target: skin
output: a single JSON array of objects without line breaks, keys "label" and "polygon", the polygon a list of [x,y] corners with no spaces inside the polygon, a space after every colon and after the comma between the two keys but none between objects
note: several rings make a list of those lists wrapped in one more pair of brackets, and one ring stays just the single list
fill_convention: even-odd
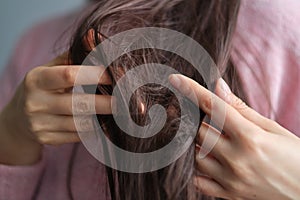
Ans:
[{"label": "skin", "polygon": [[[199,131],[198,141],[199,147],[196,153],[196,166],[202,175],[194,178],[194,184],[202,193],[213,196],[228,199],[247,199],[245,200],[259,199],[263,200],[268,199],[276,200],[295,199],[300,199],[300,172],[299,168],[300,164],[300,139],[290,132],[275,122],[262,116],[250,108],[232,93],[227,85],[222,79],[218,80],[216,90],[218,97],[191,79],[181,75],[171,75],[169,79],[173,86],[188,97],[192,90],[195,93],[197,98],[194,102],[210,117],[212,110],[218,111],[226,108],[225,123],[223,130],[226,134],[222,134],[208,124],[203,123]],[[201,156],[201,145],[205,137],[218,140],[207,156]],[[218,118],[213,122],[217,125],[221,123]]]},{"label": "skin", "polygon": [[[300,139],[273,121],[262,116],[247,106],[233,94],[222,80],[218,81],[216,92],[217,97],[194,81],[181,75],[172,75],[169,80],[179,91],[188,96],[191,91],[195,93],[197,98],[195,102],[209,117],[213,109],[216,110],[226,108],[225,124],[223,128],[225,135],[221,135],[217,130],[207,124],[203,123],[200,129],[198,138],[199,148],[196,153],[197,168],[203,174],[194,178],[194,184],[203,194],[229,199],[281,199],[300,199],[300,192],[298,188],[300,181],[300,157],[298,153],[300,149]],[[78,72],[83,73],[85,78],[76,83],[80,85],[99,84],[110,84],[109,76],[103,72],[104,67],[83,66],[68,66],[67,53],[47,64],[29,71],[12,99],[0,114],[0,163],[10,165],[30,165],[40,160],[43,144],[56,145],[79,142],[79,138],[74,123],[74,117],[80,118],[83,122],[79,128],[89,132],[92,128],[89,118],[92,111],[91,100],[95,100],[96,114],[111,114],[111,105],[112,97],[100,95],[79,94],[82,100],[75,104],[72,110],[72,96],[70,92]],[[216,144],[206,157],[201,157],[201,145],[205,137],[218,138]],[[216,126],[221,122],[215,121]],[[97,78],[102,74],[100,80]]]},{"label": "skin", "polygon": [[[110,84],[109,76],[103,72],[105,67],[87,66],[68,66],[68,55],[65,53],[44,66],[37,67],[30,71],[19,86],[14,96],[0,114],[0,163],[10,165],[29,165],[35,163],[40,159],[43,145],[59,145],[69,143],[80,142],[74,122],[74,117],[79,118],[82,122],[79,128],[83,131],[88,131],[93,129],[90,119],[90,115],[92,111],[91,103],[95,100],[95,108],[97,114],[111,114],[111,103],[112,97],[101,95],[79,94],[78,102],[76,101],[72,110],[72,95],[70,92],[74,84],[77,75],[80,69],[81,78],[76,83],[80,85],[101,84]],[[103,74],[99,80],[100,74]]]}]

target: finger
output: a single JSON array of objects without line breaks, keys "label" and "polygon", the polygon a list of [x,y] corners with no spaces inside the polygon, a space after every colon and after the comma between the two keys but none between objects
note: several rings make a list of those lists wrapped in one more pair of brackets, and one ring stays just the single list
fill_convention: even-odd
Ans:
[{"label": "finger", "polygon": [[105,66],[86,66],[70,65],[68,66],[57,66],[49,68],[45,67],[40,68],[40,72],[37,78],[37,86],[42,89],[51,90],[55,90],[68,88],[72,87],[76,85],[89,85],[102,84],[106,85],[111,84],[111,80],[109,74],[105,70]]},{"label": "finger", "polygon": [[226,150],[230,148],[230,144],[227,138],[223,135],[216,129],[204,122],[202,122],[196,139],[197,144],[201,146],[200,155],[198,156],[203,157],[207,155],[207,154],[211,154],[219,160],[221,159],[222,160],[227,151]]},{"label": "finger", "polygon": [[92,116],[77,116],[75,117],[71,116],[51,115],[38,115],[33,117],[33,121],[39,122],[40,123],[35,123],[33,128],[35,132],[89,132],[94,131],[93,120]]},{"label": "finger", "polygon": [[[193,80],[189,78],[179,74],[174,74],[169,77],[169,79],[172,85],[178,90],[189,98],[203,110],[213,121],[219,128],[224,129],[226,133],[230,134],[232,136],[239,138],[240,134],[245,133],[254,132],[258,131],[258,127],[248,120],[243,117],[240,113],[221,99],[205,88]],[[214,114],[212,117],[212,113]]]},{"label": "finger", "polygon": [[45,112],[49,112],[50,114],[67,115],[80,115],[103,114],[112,114],[112,109],[111,105],[114,98],[112,96],[106,95],[81,94],[52,94],[48,95],[46,100],[44,100],[46,105]]},{"label": "finger", "polygon": [[193,182],[196,188],[203,194],[210,196],[221,198],[227,198],[226,192],[222,186],[212,179],[208,177],[202,176],[196,176],[198,177],[194,177]]},{"label": "finger", "polygon": [[37,137],[40,143],[50,145],[60,145],[64,144],[80,142],[80,138],[78,134],[74,132],[43,132],[39,133],[38,137]]},{"label": "finger", "polygon": [[252,109],[248,106],[239,98],[233,93],[231,91],[229,87],[226,83],[221,77],[217,82],[216,87],[216,94],[226,102],[238,111],[241,115],[247,119],[265,130],[269,132],[284,134],[291,134],[290,132],[275,122],[259,114],[259,113]]},{"label": "finger", "polygon": [[213,157],[209,155],[205,156],[206,157],[199,156],[199,150],[196,150],[195,160],[196,164],[196,169],[202,174],[204,174],[216,180],[219,180],[225,178],[223,177],[222,176],[222,167],[220,163]]}]

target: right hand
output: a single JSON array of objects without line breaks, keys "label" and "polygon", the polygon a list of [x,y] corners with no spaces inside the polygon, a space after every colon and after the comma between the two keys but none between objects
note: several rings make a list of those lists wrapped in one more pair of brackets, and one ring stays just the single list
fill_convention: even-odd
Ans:
[{"label": "right hand", "polygon": [[[111,96],[86,94],[80,94],[80,101],[72,106],[72,95],[71,90],[74,85],[78,72],[84,73],[82,80],[78,79],[75,83],[80,85],[111,84],[111,81],[107,73],[103,73],[105,67],[93,66],[84,66],[68,65],[68,54],[63,54],[46,65],[35,68],[28,72],[12,99],[0,114],[0,163],[14,165],[31,164],[36,162],[40,157],[41,151],[43,144],[52,145],[58,145],[68,143],[72,143],[80,141],[74,121],[74,117],[79,117],[82,122],[81,131],[89,131],[93,130],[91,115],[94,108],[97,114],[111,114]],[[95,109],[91,104],[95,99]],[[102,74],[101,79],[98,78]]]}]

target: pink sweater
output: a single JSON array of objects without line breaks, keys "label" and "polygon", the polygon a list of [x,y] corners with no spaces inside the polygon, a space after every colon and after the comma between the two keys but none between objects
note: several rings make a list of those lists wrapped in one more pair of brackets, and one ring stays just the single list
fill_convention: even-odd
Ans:
[{"label": "pink sweater", "polygon": [[[232,56],[235,65],[243,81],[243,86],[249,98],[250,106],[262,114],[275,120],[300,137],[300,130],[298,126],[300,122],[300,107],[298,103],[300,99],[300,30],[299,26],[300,16],[300,0],[263,0],[249,1],[245,0],[242,4],[237,30],[234,39],[234,49]],[[81,144],[76,152],[72,152],[74,145],[70,144],[57,147],[45,146],[41,162],[31,166],[10,166],[0,165],[0,200],[25,200],[29,199],[54,200],[63,200],[70,199],[69,194],[70,190],[75,199],[109,199],[109,191],[104,166],[93,158]],[[70,25],[79,16],[80,10],[69,15],[60,17],[37,25],[23,36],[17,46],[11,61],[0,80],[0,107],[4,106],[12,95],[16,87],[23,77],[25,73],[34,67],[44,64],[62,52],[72,32]],[[54,44],[67,27],[68,30],[61,42],[56,52]],[[73,170],[69,171],[69,164],[73,154],[74,162]],[[268,106],[268,97],[271,101],[272,109]],[[71,177],[68,184],[68,176]]]}]

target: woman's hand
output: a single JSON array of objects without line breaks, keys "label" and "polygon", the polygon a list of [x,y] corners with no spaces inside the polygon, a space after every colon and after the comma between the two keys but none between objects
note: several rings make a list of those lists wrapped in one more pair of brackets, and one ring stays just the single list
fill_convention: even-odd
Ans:
[{"label": "woman's hand", "polygon": [[[80,69],[82,80],[78,79],[75,83],[80,85],[103,84],[110,84],[109,76],[103,72],[105,67],[91,66],[73,66],[67,65],[67,53],[55,59],[49,64],[35,68],[28,73],[18,88],[13,98],[0,114],[0,163],[6,164],[17,165],[31,164],[35,162],[40,158],[42,144],[57,145],[68,143],[78,142],[79,138],[76,128],[82,129],[79,131],[91,131],[93,127],[90,115],[94,108],[98,114],[111,114],[111,96],[84,94],[78,94],[76,103],[72,106],[72,95],[71,90],[74,85],[77,74]],[[82,122],[80,127],[75,127],[74,117],[79,118]],[[91,104],[95,99],[95,108]],[[98,80],[102,73],[100,80]]]},{"label": "woman's hand", "polygon": [[[196,104],[210,117],[212,110],[219,111],[225,108],[226,110],[224,127],[221,127],[226,134],[222,134],[208,124],[203,123],[199,131],[198,142],[200,146],[196,153],[196,163],[198,170],[202,174],[194,178],[194,183],[201,192],[208,195],[228,199],[270,199],[274,200],[295,199],[300,199],[300,139],[273,121],[262,116],[250,108],[234,95],[224,81],[221,79],[217,82],[216,92],[221,98],[216,96],[194,81],[181,75],[172,75],[169,80],[174,86],[185,95],[188,97],[191,91],[195,92],[197,99]],[[206,137],[217,141],[211,151],[204,157],[201,150],[201,146]],[[222,122],[217,119],[214,123],[217,125]]]}]

